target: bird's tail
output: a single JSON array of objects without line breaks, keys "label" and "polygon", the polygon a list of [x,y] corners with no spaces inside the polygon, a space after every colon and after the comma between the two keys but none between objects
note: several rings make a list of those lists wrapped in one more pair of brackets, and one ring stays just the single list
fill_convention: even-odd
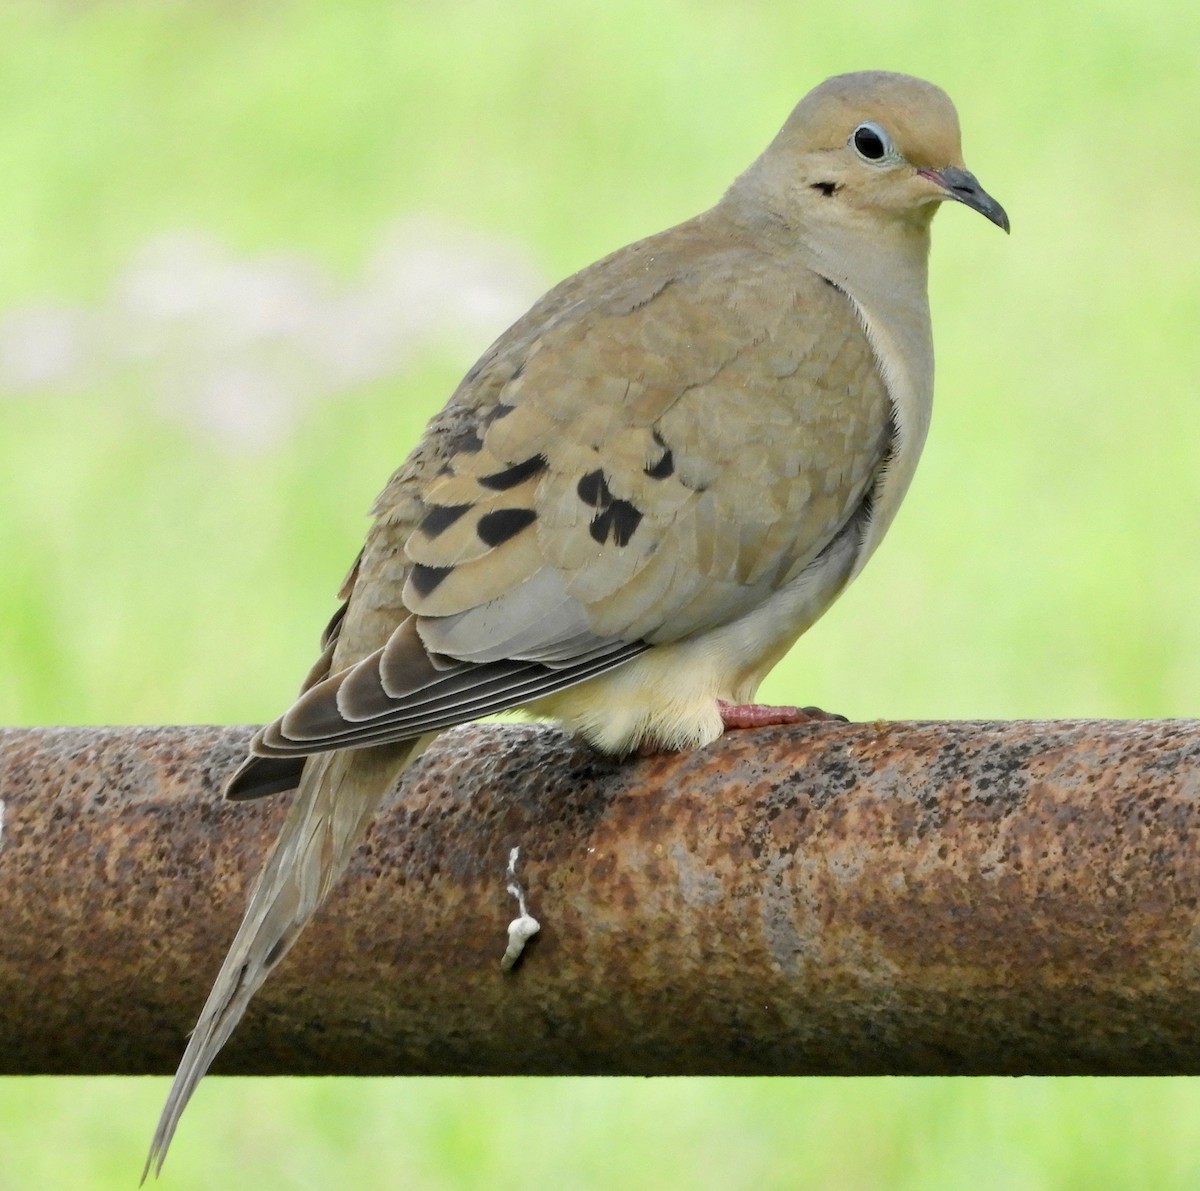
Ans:
[{"label": "bird's tail", "polygon": [[160,1172],[176,1126],[194,1090],[245,1011],[251,998],[296,940],[345,867],[386,792],[417,751],[414,743],[314,755],[305,767],[295,800],[277,841],[251,895],[242,922],[186,1047],[153,1138],[142,1177]]}]

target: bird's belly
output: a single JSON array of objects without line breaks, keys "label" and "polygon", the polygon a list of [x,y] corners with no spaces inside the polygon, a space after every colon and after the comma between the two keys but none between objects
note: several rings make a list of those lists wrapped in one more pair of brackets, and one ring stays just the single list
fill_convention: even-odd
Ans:
[{"label": "bird's belly", "polygon": [[861,543],[861,524],[856,516],[820,556],[795,579],[743,617],[685,640],[655,645],[621,667],[529,705],[528,711],[554,718],[604,752],[623,755],[646,745],[667,751],[705,746],[724,732],[717,700],[740,703],[752,701],[761,681],[797,639],[832,603],[850,578]]}]

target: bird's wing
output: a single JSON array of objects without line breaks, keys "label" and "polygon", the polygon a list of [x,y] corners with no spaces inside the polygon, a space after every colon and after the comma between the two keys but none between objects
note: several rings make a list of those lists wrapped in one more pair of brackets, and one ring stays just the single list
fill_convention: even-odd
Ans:
[{"label": "bird's wing", "polygon": [[567,294],[536,308],[485,356],[376,504],[376,532],[351,576],[348,608],[333,619],[323,655],[298,702],[257,737],[252,748],[260,757],[293,758],[326,750],[399,741],[525,703],[603,673],[653,645],[685,638],[739,618],[800,573],[859,509],[887,454],[891,429],[887,394],[874,354],[847,298],[815,275],[789,276],[770,259],[698,251],[692,267],[658,267],[649,240],[625,253],[646,252],[648,268],[625,259],[626,283],[605,285],[603,302]]}]

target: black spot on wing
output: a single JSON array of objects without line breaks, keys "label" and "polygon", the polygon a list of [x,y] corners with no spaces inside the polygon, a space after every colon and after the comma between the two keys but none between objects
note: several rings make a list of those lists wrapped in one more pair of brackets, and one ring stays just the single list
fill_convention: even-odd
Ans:
[{"label": "black spot on wing", "polygon": [[604,544],[611,538],[615,545],[624,546],[630,541],[644,515],[630,502],[623,499],[614,499],[602,470],[597,469],[581,477],[577,485],[577,494],[585,504],[600,510],[590,523],[589,532],[598,543]]},{"label": "black spot on wing", "polygon": [[589,528],[590,535],[600,544],[605,544],[611,537],[615,546],[622,547],[628,544],[644,515],[632,504],[622,499],[612,500],[608,506],[591,521]]},{"label": "black spot on wing", "polygon": [[448,445],[451,453],[475,454],[482,450],[483,442],[475,427],[470,427],[454,435]]},{"label": "black spot on wing", "polygon": [[674,473],[673,452],[660,437],[656,431],[654,437],[656,443],[663,448],[664,453],[656,463],[644,469],[644,474],[650,478],[657,479],[666,479]]},{"label": "black spot on wing", "polygon": [[409,574],[409,581],[419,596],[424,597],[430,595],[454,569],[453,567],[443,567],[429,566],[422,564],[414,564]]},{"label": "black spot on wing", "polygon": [[419,524],[419,530],[432,538],[437,536],[453,525],[473,506],[469,502],[455,505],[432,505]]},{"label": "black spot on wing", "polygon": [[607,508],[613,499],[602,470],[598,469],[583,475],[577,484],[577,493],[583,502],[595,508]]},{"label": "black spot on wing", "polygon": [[537,454],[525,460],[500,471],[478,479],[479,485],[497,491],[509,490],[542,471],[547,465],[547,460],[543,455]]},{"label": "black spot on wing", "polygon": [[536,520],[537,514],[530,508],[502,508],[490,512],[481,517],[477,526],[478,537],[489,547],[496,547],[511,539]]}]

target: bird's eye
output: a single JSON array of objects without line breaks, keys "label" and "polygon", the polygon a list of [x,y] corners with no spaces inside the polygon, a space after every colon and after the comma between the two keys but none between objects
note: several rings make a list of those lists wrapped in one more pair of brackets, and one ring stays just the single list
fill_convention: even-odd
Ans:
[{"label": "bird's eye", "polygon": [[889,135],[883,128],[874,122],[868,121],[859,125],[852,134],[850,140],[857,153],[868,162],[877,163],[896,157],[896,151]]}]

